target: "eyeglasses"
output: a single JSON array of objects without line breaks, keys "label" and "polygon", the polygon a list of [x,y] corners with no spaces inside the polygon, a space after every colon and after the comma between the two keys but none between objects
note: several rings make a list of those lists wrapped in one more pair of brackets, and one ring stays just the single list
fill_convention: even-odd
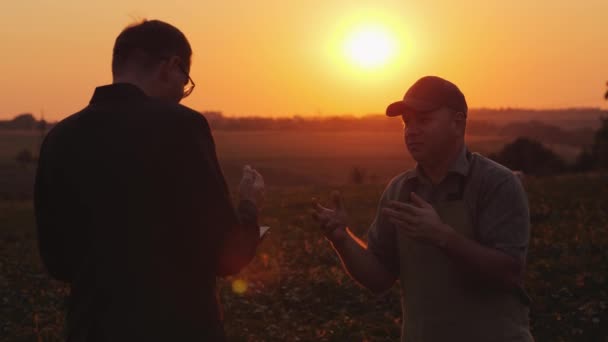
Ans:
[{"label": "eyeglasses", "polygon": [[195,87],[195,84],[189,74],[182,65],[180,62],[178,65],[181,71],[187,76],[188,80],[185,86],[184,87],[182,98],[185,98],[189,96],[193,91]]},{"label": "eyeglasses", "polygon": [[[187,97],[191,94],[195,87],[195,84],[186,69],[181,62],[181,58],[178,66],[180,70],[188,79],[184,87],[183,92],[182,99]],[[167,60],[167,61],[172,57],[166,56],[162,56],[164,57],[160,57],[160,60]]]}]

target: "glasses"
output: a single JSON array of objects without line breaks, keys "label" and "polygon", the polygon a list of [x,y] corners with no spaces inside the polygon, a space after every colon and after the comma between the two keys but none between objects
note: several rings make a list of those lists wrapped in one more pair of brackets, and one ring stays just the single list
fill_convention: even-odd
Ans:
[{"label": "glasses", "polygon": [[[193,91],[195,87],[195,84],[186,69],[181,62],[177,63],[180,70],[188,79],[184,87],[183,92],[182,99],[188,97]],[[165,56],[164,57],[160,57],[160,60],[167,60],[167,61],[172,57]]]},{"label": "glasses", "polygon": [[195,84],[189,74],[182,65],[181,63],[177,63],[181,71],[187,76],[188,80],[185,86],[184,87],[182,98],[185,98],[189,96],[193,91],[195,87]]}]

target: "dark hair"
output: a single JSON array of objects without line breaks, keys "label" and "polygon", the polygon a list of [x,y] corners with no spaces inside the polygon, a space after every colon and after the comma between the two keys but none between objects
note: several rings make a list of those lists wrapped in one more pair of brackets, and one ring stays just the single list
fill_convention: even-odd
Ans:
[{"label": "dark hair", "polygon": [[190,44],[184,34],[177,28],[167,23],[157,20],[144,21],[131,25],[124,29],[116,39],[113,50],[112,67],[112,72],[115,77],[118,74],[128,65],[134,63],[145,69],[151,68],[162,59],[175,55],[181,58],[184,63],[183,67],[189,70],[190,64],[190,60],[192,52]]}]

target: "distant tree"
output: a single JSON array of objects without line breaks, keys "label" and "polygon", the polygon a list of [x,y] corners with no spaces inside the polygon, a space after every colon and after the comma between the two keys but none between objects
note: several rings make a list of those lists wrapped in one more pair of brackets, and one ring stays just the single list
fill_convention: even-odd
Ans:
[{"label": "distant tree", "polygon": [[[594,144],[592,149],[592,153],[596,160],[599,168],[604,169],[608,169],[608,118],[602,118],[602,124],[600,128],[596,133],[594,139]],[[608,100],[608,89],[605,94],[605,99]],[[608,88],[608,81],[606,84]]]},{"label": "distant tree", "polygon": [[575,162],[574,171],[579,172],[586,172],[591,170],[595,168],[596,166],[595,160],[593,156],[591,148],[584,148],[578,156]]},{"label": "distant tree", "polygon": [[28,113],[24,114],[23,114],[16,116],[12,121],[11,119],[10,126],[14,129],[20,129],[31,130],[35,129],[37,125],[37,121],[33,115]]},{"label": "distant tree", "polygon": [[[593,137],[593,143],[590,149],[584,149],[578,157],[575,167],[576,171],[589,171],[595,169],[601,169],[605,170],[608,169],[608,118],[601,117],[601,126],[595,133]],[[608,101],[608,90],[604,96]],[[608,81],[606,84],[608,88]]]},{"label": "distant tree", "polygon": [[40,150],[45,137],[48,126],[48,124],[44,117],[42,116],[40,120],[37,124],[37,129],[39,133],[38,147],[38,151]]},{"label": "distant tree", "polygon": [[[608,118],[602,118],[602,124],[600,128],[596,133],[594,139],[594,144],[592,150],[592,154],[596,159],[599,167],[603,169],[608,169]],[[605,99],[608,100],[608,89],[605,94]],[[606,85],[608,88],[608,81]]]},{"label": "distant tree", "polygon": [[42,118],[37,124],[37,129],[42,132],[45,132],[48,126],[48,122]]},{"label": "distant tree", "polygon": [[594,160],[596,167],[602,169],[608,169],[608,118],[602,118],[602,125],[595,134],[594,139],[593,145],[591,149],[591,154]]},{"label": "distant tree", "polygon": [[355,184],[363,184],[365,180],[366,176],[366,171],[358,167],[354,167],[351,171],[350,178],[351,182]]},{"label": "distant tree", "polygon": [[513,142],[504,146],[502,150],[496,154],[488,156],[499,163],[508,167],[513,170],[520,170],[527,174],[539,176],[547,176],[561,173],[567,170],[566,164],[562,159],[551,150],[542,145],[540,142],[527,138],[518,138]]},{"label": "distant tree", "polygon": [[24,168],[29,164],[35,161],[34,157],[31,152],[27,149],[24,149],[18,153],[15,158],[16,161]]}]

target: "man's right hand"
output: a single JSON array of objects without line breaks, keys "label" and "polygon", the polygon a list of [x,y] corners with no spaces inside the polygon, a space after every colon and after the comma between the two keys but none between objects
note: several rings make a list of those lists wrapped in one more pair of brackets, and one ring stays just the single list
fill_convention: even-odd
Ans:
[{"label": "man's right hand", "polygon": [[323,206],[315,199],[313,199],[313,208],[314,212],[312,214],[313,218],[319,223],[323,232],[330,241],[335,242],[343,241],[348,235],[346,229],[348,225],[349,218],[344,208],[344,205],[340,194],[336,191],[333,191],[331,197],[334,204],[334,209],[327,208]]},{"label": "man's right hand", "polygon": [[334,205],[334,209],[327,208],[321,205],[313,198],[313,205],[314,211],[312,214],[313,218],[319,222],[322,230],[325,235],[330,241],[334,249],[338,254],[349,275],[364,286],[377,293],[382,293],[389,289],[395,282],[396,276],[390,272],[387,271],[385,267],[370,250],[368,250],[366,244],[355,236],[348,228],[349,218],[345,210],[340,194],[334,191],[331,196]]},{"label": "man's right hand", "polygon": [[243,174],[242,179],[240,185],[239,200],[247,200],[253,202],[259,210],[262,206],[265,198],[265,186],[264,181],[262,176],[259,172],[247,164],[243,169]]}]

